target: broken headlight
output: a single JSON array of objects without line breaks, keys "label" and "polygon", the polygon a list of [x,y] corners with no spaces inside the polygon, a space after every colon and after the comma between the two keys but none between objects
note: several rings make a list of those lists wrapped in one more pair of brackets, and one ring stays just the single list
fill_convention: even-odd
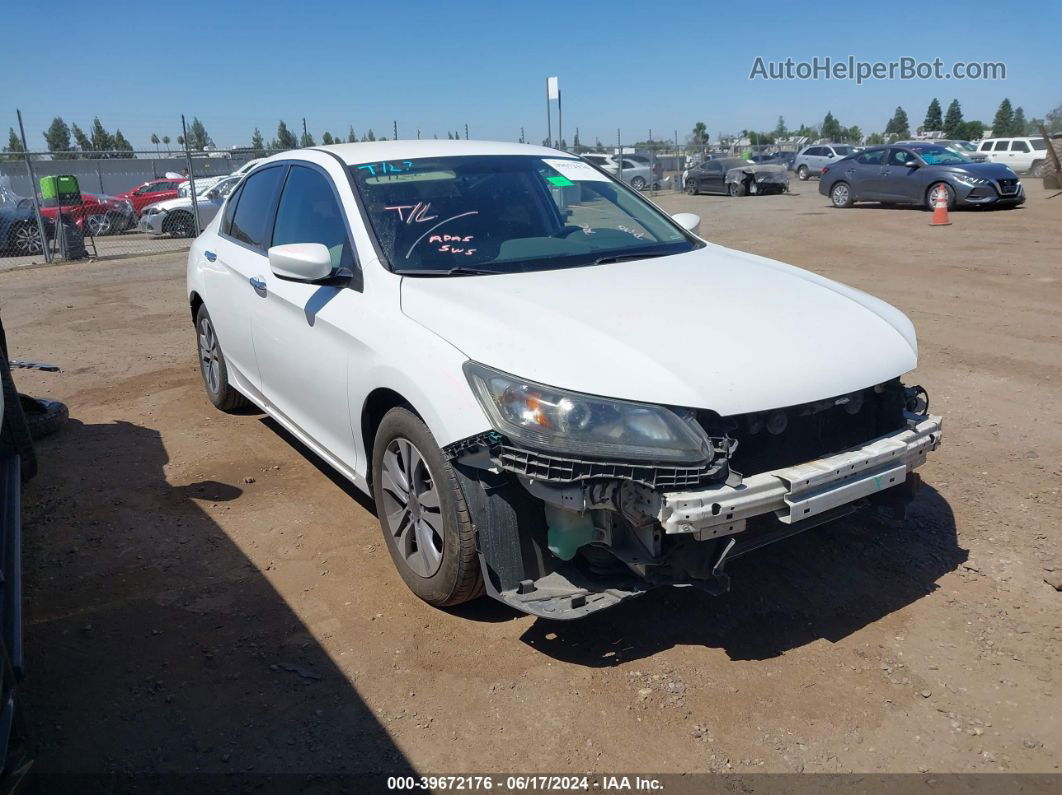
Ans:
[{"label": "broken headlight", "polygon": [[474,392],[497,431],[515,442],[540,450],[624,460],[632,459],[661,462],[703,462],[713,457],[709,439],[692,417],[684,417],[664,407],[605,398],[571,392],[523,380],[473,362],[465,362],[464,370]]}]

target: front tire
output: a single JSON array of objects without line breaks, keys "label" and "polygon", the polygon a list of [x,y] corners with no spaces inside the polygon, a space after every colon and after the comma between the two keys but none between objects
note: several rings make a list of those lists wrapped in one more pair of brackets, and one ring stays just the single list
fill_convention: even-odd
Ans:
[{"label": "front tire", "polygon": [[163,231],[169,233],[171,237],[180,238],[195,237],[195,231],[194,222],[191,215],[185,212],[174,212],[165,222]]},{"label": "front tire", "polygon": [[806,165],[801,165],[797,170],[797,174],[798,178],[802,181],[807,181],[809,178],[809,171]]},{"label": "front tire", "polygon": [[39,226],[34,222],[24,222],[16,225],[12,230],[10,236],[9,248],[12,256],[28,256],[41,253],[43,249]]},{"label": "front tire", "polygon": [[201,373],[208,398],[215,407],[224,412],[230,412],[250,405],[248,399],[229,384],[226,362],[210,316],[205,306],[201,306],[196,316],[197,343]]},{"label": "front tire", "polygon": [[845,182],[839,180],[831,189],[830,196],[833,206],[839,208],[850,208],[854,202],[850,186]]},{"label": "front tire", "polygon": [[113,230],[113,222],[110,214],[96,214],[87,217],[86,227],[91,236],[96,237],[100,237],[110,234]]},{"label": "front tire", "polygon": [[482,594],[483,584],[477,555],[475,530],[454,471],[424,422],[408,408],[396,407],[385,415],[375,436],[373,447],[373,494],[384,539],[395,566],[404,582],[417,597],[436,607],[454,606],[468,601]]},{"label": "front tire", "polygon": [[942,190],[946,193],[947,209],[950,211],[954,209],[956,200],[955,191],[946,182],[938,182],[931,185],[927,191],[925,202],[925,208],[929,211],[934,211],[938,193]]},{"label": "front tire", "polygon": [[743,197],[747,194],[745,183],[731,182],[728,186],[728,192],[731,197]]},{"label": "front tire", "polygon": [[696,196],[694,195],[699,195],[699,188],[696,179],[687,179],[685,186],[685,192],[689,195]]}]

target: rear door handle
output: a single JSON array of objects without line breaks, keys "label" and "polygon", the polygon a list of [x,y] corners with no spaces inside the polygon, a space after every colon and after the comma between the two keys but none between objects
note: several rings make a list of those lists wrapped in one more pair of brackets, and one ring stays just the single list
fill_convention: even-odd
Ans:
[{"label": "rear door handle", "polygon": [[216,261],[217,257],[216,253],[212,251],[206,250],[208,251],[204,251],[204,255],[208,261],[212,262]]},{"label": "rear door handle", "polygon": [[261,277],[256,276],[254,277],[250,277],[249,282],[252,287],[258,292],[265,292],[266,288],[266,284],[265,280]]}]

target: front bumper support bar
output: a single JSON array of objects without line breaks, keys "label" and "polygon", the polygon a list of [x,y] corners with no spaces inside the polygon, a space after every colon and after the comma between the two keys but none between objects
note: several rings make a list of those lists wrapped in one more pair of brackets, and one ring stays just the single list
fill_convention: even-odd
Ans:
[{"label": "front bumper support bar", "polygon": [[849,450],[799,465],[754,475],[735,486],[721,485],[711,488],[663,494],[658,519],[667,534],[693,534],[703,540],[744,532],[748,518],[772,512],[781,523],[793,524],[903,483],[910,472],[925,462],[926,456],[940,445],[942,421],[940,417],[907,414],[908,427]]}]

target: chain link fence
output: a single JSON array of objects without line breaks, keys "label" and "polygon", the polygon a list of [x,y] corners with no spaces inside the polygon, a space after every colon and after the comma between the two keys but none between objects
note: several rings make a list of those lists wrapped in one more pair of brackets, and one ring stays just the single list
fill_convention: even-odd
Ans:
[{"label": "chain link fence", "polygon": [[158,150],[65,153],[60,157],[48,152],[6,153],[0,163],[0,267],[66,259],[107,258],[185,250],[203,227],[210,222],[240,175],[256,160],[274,153],[270,150],[199,153]]},{"label": "chain link fence", "polygon": [[[197,151],[159,146],[152,149],[103,151],[29,152],[5,150],[0,156],[0,268],[40,262],[115,257],[183,251],[217,213],[227,195],[243,173],[259,159],[281,150],[242,148]],[[562,147],[571,153],[586,158],[637,190],[653,195],[683,190],[687,171],[712,156],[757,157],[763,148],[736,141],[723,148],[673,137],[626,142],[620,130],[614,142]]]}]

